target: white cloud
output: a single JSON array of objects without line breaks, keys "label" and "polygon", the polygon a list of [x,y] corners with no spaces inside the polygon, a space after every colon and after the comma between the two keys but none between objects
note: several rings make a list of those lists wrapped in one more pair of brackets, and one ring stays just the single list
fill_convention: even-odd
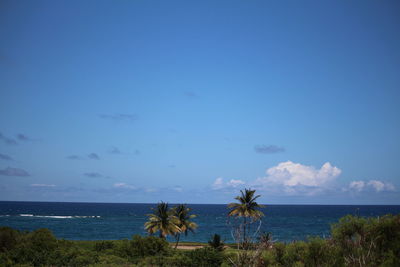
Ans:
[{"label": "white cloud", "polygon": [[112,186],[115,188],[131,189],[136,189],[136,187],[125,183],[116,183]]},{"label": "white cloud", "polygon": [[212,185],[212,187],[215,191],[216,190],[220,189],[224,187],[223,182],[223,178],[219,177],[220,178],[216,178],[216,179]]},{"label": "white cloud", "polygon": [[220,178],[216,178],[216,179],[212,185],[212,189],[215,190],[217,190],[229,188],[236,188],[240,186],[245,184],[245,182],[241,180],[237,179],[231,179],[230,181],[226,182],[224,182],[222,177],[218,177]]},{"label": "white cloud", "polygon": [[376,180],[369,180],[368,182],[366,181],[353,181],[349,184],[348,189],[345,189],[345,191],[354,191],[358,192],[367,191],[374,191],[378,192],[389,191],[394,191],[396,190],[393,184],[387,182]]},{"label": "white cloud", "polygon": [[351,182],[345,187],[341,189],[338,182],[338,179],[342,172],[342,170],[328,162],[324,163],[320,168],[290,161],[286,161],[278,164],[266,170],[266,176],[247,183],[238,179],[233,179],[226,181],[221,177],[216,178],[214,182],[211,186],[212,190],[234,189],[246,186],[250,187],[254,189],[266,192],[271,195],[311,196],[325,194],[335,194],[342,190],[342,192],[383,192],[396,191],[395,186],[390,183],[378,180],[356,180]]},{"label": "white cloud", "polygon": [[241,180],[237,179],[231,179],[228,183],[227,181],[227,186],[230,187],[237,187],[241,185],[243,185],[246,183]]},{"label": "white cloud", "polygon": [[278,187],[285,192],[290,193],[304,193],[309,194],[311,189],[315,193],[328,185],[336,179],[341,174],[341,170],[328,162],[322,165],[322,166],[319,170],[312,166],[303,165],[299,163],[295,163],[290,161],[280,163],[276,166],[269,168],[266,172],[267,176],[256,180],[254,184],[263,188],[274,188]]},{"label": "white cloud", "polygon": [[51,184],[31,184],[31,187],[54,187],[57,185]]},{"label": "white cloud", "polygon": [[159,191],[159,189],[155,188],[146,188],[144,191],[147,193],[154,193]]},{"label": "white cloud", "polygon": [[183,190],[183,188],[179,186],[176,186],[172,189],[177,192],[182,192]]},{"label": "white cloud", "polygon": [[390,183],[384,182],[377,180],[370,180],[368,183],[368,185],[374,188],[377,192],[386,191],[395,191],[395,189],[394,185]]},{"label": "white cloud", "polygon": [[363,190],[365,186],[365,182],[363,181],[352,181],[349,186],[349,188],[358,192],[359,192]]}]

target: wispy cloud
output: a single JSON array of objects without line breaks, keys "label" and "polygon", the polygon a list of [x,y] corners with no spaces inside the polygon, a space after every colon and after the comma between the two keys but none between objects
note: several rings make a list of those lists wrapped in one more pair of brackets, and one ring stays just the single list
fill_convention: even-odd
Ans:
[{"label": "wispy cloud", "polygon": [[91,178],[100,178],[105,177],[101,174],[96,172],[89,172],[82,174],[84,175]]},{"label": "wispy cloud", "polygon": [[56,185],[52,184],[32,184],[29,186],[39,188],[56,187]]},{"label": "wispy cloud", "polygon": [[98,154],[94,153],[90,153],[89,155],[88,153],[88,158],[91,159],[96,160],[100,160],[100,156],[99,158]]},{"label": "wispy cloud", "polygon": [[254,148],[257,153],[266,154],[271,154],[283,152],[286,150],[282,147],[281,147],[274,145],[256,145]]},{"label": "wispy cloud", "polygon": [[76,155],[70,155],[65,158],[72,160],[77,160],[82,159],[80,156]]},{"label": "wispy cloud", "polygon": [[3,154],[0,153],[0,159],[2,160],[13,161],[13,160],[10,156]]},{"label": "wispy cloud", "polygon": [[378,180],[372,180],[366,181],[361,180],[357,181],[352,181],[347,188],[344,189],[344,191],[361,192],[366,191],[385,192],[392,191],[396,191],[396,189],[394,185],[390,183]]},{"label": "wispy cloud", "polygon": [[0,175],[7,176],[17,176],[21,177],[30,176],[30,174],[24,170],[23,169],[7,167],[6,169],[0,170]]},{"label": "wispy cloud", "polygon": [[1,133],[0,134],[0,140],[4,142],[5,144],[10,145],[17,145],[16,139],[15,141],[13,138],[11,138],[7,137]]},{"label": "wispy cloud", "polygon": [[136,114],[99,114],[99,117],[102,119],[116,121],[123,121],[132,122],[138,119]]},{"label": "wispy cloud", "polygon": [[245,182],[239,179],[232,179],[227,182],[224,182],[224,179],[221,177],[217,178],[216,179],[212,185],[213,186],[211,186],[213,190],[229,189],[234,188],[245,185]]},{"label": "wispy cloud", "polygon": [[135,190],[138,188],[134,186],[126,183],[115,183],[113,186],[114,188],[123,189]]},{"label": "wispy cloud", "polygon": [[109,151],[108,149],[108,153],[113,154],[122,154],[122,152],[116,147],[112,147]]},{"label": "wispy cloud", "polygon": [[183,192],[183,188],[180,186],[176,186],[171,189],[177,192]]},{"label": "wispy cloud", "polygon": [[24,134],[20,133],[16,135],[17,139],[20,141],[25,141],[25,142],[29,141],[33,141],[35,140],[31,138]]},{"label": "wispy cloud", "polygon": [[182,94],[188,98],[197,98],[198,96],[195,92],[191,91],[186,91]]}]

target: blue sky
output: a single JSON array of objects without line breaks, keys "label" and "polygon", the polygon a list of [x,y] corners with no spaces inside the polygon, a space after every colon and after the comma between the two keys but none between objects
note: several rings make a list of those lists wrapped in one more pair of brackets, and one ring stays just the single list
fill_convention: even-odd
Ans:
[{"label": "blue sky", "polygon": [[260,202],[268,204],[400,204],[399,158],[400,142],[400,33],[400,4],[395,1],[67,1],[1,1],[0,13],[0,200],[123,202],[151,202],[224,203],[232,201],[242,188],[252,187],[261,195]]}]

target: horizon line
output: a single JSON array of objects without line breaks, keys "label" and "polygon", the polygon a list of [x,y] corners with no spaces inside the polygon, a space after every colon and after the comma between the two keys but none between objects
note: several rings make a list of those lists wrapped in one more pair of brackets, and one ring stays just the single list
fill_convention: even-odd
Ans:
[{"label": "horizon line", "polygon": [[[161,203],[159,202],[109,202],[75,201],[47,201],[25,200],[0,200],[0,202],[27,202],[50,203],[65,203],[88,204],[146,204],[151,205]],[[400,206],[400,204],[314,204],[310,203],[306,204],[287,204],[289,203],[283,204],[268,204],[260,203],[260,205],[269,206]],[[172,205],[180,204],[195,205],[228,205],[228,203],[188,203],[182,202],[178,203],[172,202],[165,202]]]}]

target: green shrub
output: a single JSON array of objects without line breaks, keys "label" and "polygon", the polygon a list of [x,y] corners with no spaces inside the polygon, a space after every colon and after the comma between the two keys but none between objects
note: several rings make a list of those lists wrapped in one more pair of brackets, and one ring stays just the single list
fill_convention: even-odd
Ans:
[{"label": "green shrub", "polygon": [[152,236],[144,237],[138,235],[134,235],[132,241],[131,239],[130,246],[131,252],[133,257],[138,257],[142,258],[147,256],[160,255],[166,255],[170,250],[169,243],[164,239],[157,237]]},{"label": "green shrub", "polygon": [[98,258],[98,264],[111,265],[124,265],[129,264],[129,261],[126,259],[113,255],[100,255]]},{"label": "green shrub", "polygon": [[380,266],[381,267],[389,267],[400,266],[400,258],[398,254],[396,256],[395,253],[391,250],[386,253],[385,252],[384,260]]},{"label": "green shrub", "polygon": [[164,266],[184,267],[190,266],[194,266],[192,261],[189,256],[185,253],[182,253],[176,252],[171,256],[165,257],[164,260]]},{"label": "green shrub", "polygon": [[141,259],[152,256],[157,255],[163,256],[169,254],[171,250],[167,241],[158,237],[151,236],[143,237],[138,235],[134,235],[131,241],[126,240],[122,240],[115,243],[112,253],[113,254],[119,257],[127,259],[131,262],[136,263],[140,261]]},{"label": "green shrub", "polygon": [[301,242],[295,242],[289,243],[286,247],[285,252],[283,256],[283,261],[285,266],[300,266],[304,265],[304,261],[307,249],[307,246],[305,242],[299,241]]},{"label": "green shrub", "polygon": [[283,266],[285,264],[284,259],[285,252],[286,248],[286,245],[283,243],[275,243],[273,247],[273,251],[275,256],[275,262]]},{"label": "green shrub", "polygon": [[114,243],[111,241],[98,241],[96,242],[94,247],[95,251],[100,252],[106,250],[115,248],[114,247]]},{"label": "green shrub", "polygon": [[400,215],[395,216],[391,215],[375,218],[365,218],[348,215],[340,219],[339,223],[332,225],[332,234],[333,240],[341,253],[346,265],[371,266],[377,266],[394,260],[391,255],[398,259],[400,254]]},{"label": "green shrub", "polygon": [[188,267],[193,266],[193,267],[197,266],[195,264],[194,266],[192,261],[185,252],[181,251],[174,251],[171,255],[167,256],[163,255],[157,255],[151,256],[144,258],[139,262],[138,261],[138,266],[147,266],[168,267]]},{"label": "green shrub", "polygon": [[276,260],[275,254],[273,250],[266,250],[261,254],[262,266],[279,266]]},{"label": "green shrub", "polygon": [[223,260],[223,256],[222,253],[212,248],[208,247],[203,247],[205,248],[196,249],[189,252],[188,253],[188,257],[190,258],[191,262],[191,266],[205,266],[209,267],[216,266],[220,266]]},{"label": "green shrub", "polygon": [[8,267],[9,266],[13,266],[13,262],[11,258],[6,253],[2,252],[1,254],[0,252],[0,266]]},{"label": "green shrub", "polygon": [[130,249],[130,244],[129,240],[125,239],[124,240],[120,240],[117,242],[116,243],[113,250],[113,254],[120,257],[125,258],[127,259],[132,258],[131,247]]},{"label": "green shrub", "polygon": [[314,267],[323,266],[343,266],[344,264],[339,250],[337,246],[335,246],[331,240],[326,240],[319,237],[309,238],[307,243],[307,248],[306,252],[304,256],[304,261],[306,266]]},{"label": "green shrub", "polygon": [[11,254],[13,259],[15,263],[27,263],[31,264],[35,266],[50,265],[54,263],[57,258],[57,240],[49,229],[38,229],[38,230],[22,235],[17,244],[13,250]]},{"label": "green shrub", "polygon": [[9,227],[0,227],[0,252],[4,252],[10,250],[12,250],[16,245],[18,241],[19,236],[19,232]]}]

